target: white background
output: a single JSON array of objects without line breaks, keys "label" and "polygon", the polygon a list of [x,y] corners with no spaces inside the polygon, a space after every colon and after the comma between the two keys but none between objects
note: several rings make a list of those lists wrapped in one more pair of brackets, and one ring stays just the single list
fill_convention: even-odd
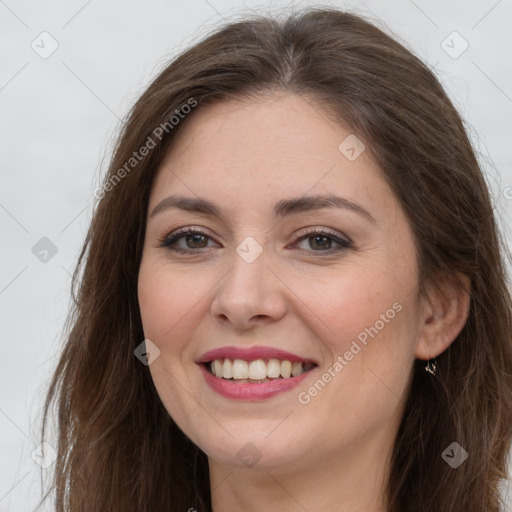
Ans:
[{"label": "white background", "polygon": [[[0,216],[2,235],[0,278],[1,337],[4,357],[0,359],[0,511],[22,512],[33,511],[40,495],[40,468],[30,456],[39,442],[41,403],[63,342],[60,336],[70,299],[70,277],[91,217],[92,193],[107,165],[112,142],[123,117],[148,83],[170,58],[221,24],[247,12],[268,13],[283,6],[300,7],[307,3],[218,0],[189,0],[185,2],[126,0],[72,0],[66,1],[0,0],[1,65],[0,88],[2,155],[1,159]],[[425,0],[376,0],[322,3],[350,9],[383,22],[389,30],[433,68],[463,116],[487,176],[503,232],[509,245],[512,238],[508,227],[512,208],[512,129],[511,0],[429,2]],[[460,57],[453,59],[440,45],[455,30],[470,46]],[[59,251],[44,264],[32,253],[32,248],[42,237],[48,237]],[[32,49],[31,43],[50,49],[50,40],[39,35],[46,30],[58,44],[57,50],[45,60]],[[454,39],[455,50],[462,48],[463,40]]]}]

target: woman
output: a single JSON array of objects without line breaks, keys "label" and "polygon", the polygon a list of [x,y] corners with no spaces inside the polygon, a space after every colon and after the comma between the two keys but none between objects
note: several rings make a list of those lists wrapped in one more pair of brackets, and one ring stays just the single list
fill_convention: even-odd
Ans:
[{"label": "woman", "polygon": [[46,399],[42,437],[51,401],[58,399],[59,452],[55,470],[56,510],[226,511],[498,511],[512,432],[512,311],[499,236],[487,186],[459,116],[432,72],[400,44],[360,17],[332,9],[313,9],[281,21],[260,17],[227,25],[179,56],[156,78],[135,105],[121,135],[103,186],[94,193],[99,200],[75,275],[76,295],[67,341]]}]

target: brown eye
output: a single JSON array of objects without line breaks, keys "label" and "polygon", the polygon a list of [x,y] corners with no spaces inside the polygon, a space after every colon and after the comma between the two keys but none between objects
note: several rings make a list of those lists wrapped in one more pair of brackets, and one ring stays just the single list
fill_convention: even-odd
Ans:
[{"label": "brown eye", "polygon": [[[197,252],[194,250],[208,248],[208,242],[210,238],[207,234],[197,230],[188,228],[167,236],[163,241],[162,239],[160,246],[176,252],[185,253]],[[178,245],[182,240],[183,240],[183,244]]]},{"label": "brown eye", "polygon": [[331,247],[332,240],[331,238],[324,235],[320,235],[322,236],[313,236],[307,237],[310,241],[309,245],[313,249],[330,249]]},{"label": "brown eye", "polygon": [[[300,237],[296,244],[303,243],[306,239],[309,243],[307,248],[302,247],[302,249],[309,250],[314,252],[331,253],[340,251],[352,247],[351,242],[338,236],[333,233],[322,230],[318,231],[311,231]],[[332,247],[333,243],[339,247]]]},{"label": "brown eye", "polygon": [[[169,235],[161,242],[160,246],[172,251],[179,253],[187,254],[199,253],[201,249],[206,249],[213,246],[207,244],[212,240],[210,236],[201,231],[189,228],[185,228]],[[299,238],[295,245],[308,241],[308,247],[301,247],[301,249],[311,252],[330,254],[338,252],[352,247],[351,242],[333,233],[323,230],[314,230],[305,234]]]},{"label": "brown eye", "polygon": [[187,235],[185,238],[185,242],[189,247],[194,248],[201,248],[205,247],[204,242],[206,241],[207,244],[207,237],[203,235],[199,234],[194,234],[196,235]]}]

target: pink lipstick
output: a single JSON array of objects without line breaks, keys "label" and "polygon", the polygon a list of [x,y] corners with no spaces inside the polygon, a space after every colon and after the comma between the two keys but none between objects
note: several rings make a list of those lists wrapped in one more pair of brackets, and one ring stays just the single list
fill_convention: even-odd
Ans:
[{"label": "pink lipstick", "polygon": [[247,348],[228,346],[206,352],[195,362],[200,366],[204,379],[212,390],[224,397],[237,400],[256,401],[267,399],[292,389],[305,380],[318,365],[312,359],[304,357],[285,351],[263,346],[258,346]]}]

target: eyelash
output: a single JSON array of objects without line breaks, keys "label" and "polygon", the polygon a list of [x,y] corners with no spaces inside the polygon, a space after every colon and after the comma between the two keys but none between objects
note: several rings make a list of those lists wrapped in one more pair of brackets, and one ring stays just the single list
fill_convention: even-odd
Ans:
[{"label": "eyelash", "polygon": [[[191,254],[208,248],[186,249],[178,248],[172,246],[180,239],[190,235],[200,235],[210,239],[212,238],[203,231],[191,228],[183,228],[175,232],[160,240],[160,247],[162,247],[177,253],[184,254]],[[320,250],[316,251],[312,250],[307,252],[322,253],[325,255],[331,255],[340,252],[344,250],[353,248],[353,244],[347,239],[341,238],[334,233],[324,229],[315,229],[313,228],[300,236],[295,244],[300,242],[305,239],[313,237],[312,235],[328,237],[338,244],[340,247],[336,248],[332,248],[324,251]]]}]

